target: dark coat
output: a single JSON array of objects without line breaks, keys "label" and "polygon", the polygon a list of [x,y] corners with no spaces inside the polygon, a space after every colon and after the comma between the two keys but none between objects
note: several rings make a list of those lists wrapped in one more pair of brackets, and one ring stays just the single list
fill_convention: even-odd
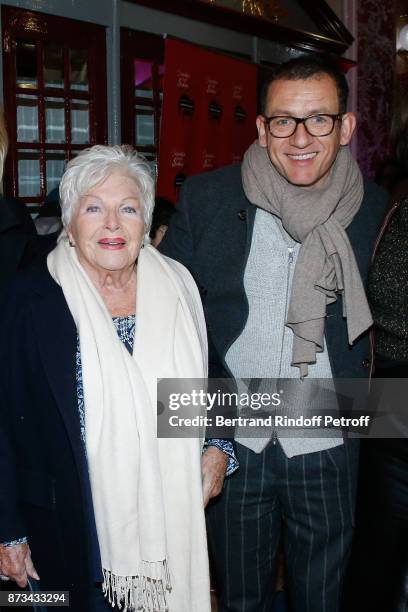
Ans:
[{"label": "dark coat", "polygon": [[6,304],[1,308],[0,324],[0,542],[28,536],[34,564],[41,578],[41,588],[69,590],[71,594],[71,608],[77,612],[89,612],[92,608],[89,599],[91,580],[89,531],[87,525],[85,497],[84,454],[81,441],[76,390],[76,328],[60,288],[44,267],[21,272],[8,290]]},{"label": "dark coat", "polygon": [[0,198],[0,286],[13,276],[16,272],[32,264],[40,263],[55,244],[56,236],[38,236],[36,232],[35,226],[27,209],[21,202],[15,199],[10,199]]},{"label": "dark coat", "polygon": [[[248,315],[248,303],[244,288],[244,272],[250,249],[256,209],[248,200],[243,191],[240,166],[230,166],[188,179],[183,187],[178,210],[160,247],[161,252],[181,262],[189,268],[199,287],[203,301],[209,335],[211,376],[228,376],[228,370],[224,359],[228,349],[244,328]],[[364,334],[351,348],[348,343],[347,326],[342,316],[342,303],[340,299],[327,307],[326,340],[334,377],[367,377],[369,370],[369,347],[368,334]],[[387,193],[372,183],[367,182],[362,206],[347,231],[354,250],[362,278],[366,280],[372,250],[387,204]]]}]

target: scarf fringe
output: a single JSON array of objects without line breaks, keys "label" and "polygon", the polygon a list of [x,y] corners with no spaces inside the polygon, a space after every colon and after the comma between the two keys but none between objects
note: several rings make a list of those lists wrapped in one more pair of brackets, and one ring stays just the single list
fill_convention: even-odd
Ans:
[{"label": "scarf fringe", "polygon": [[140,565],[140,571],[138,576],[119,576],[113,573],[111,570],[103,569],[103,573],[104,579],[102,587],[104,595],[108,600],[112,607],[117,606],[118,609],[124,612],[129,612],[135,610],[142,610],[148,612],[168,612],[167,593],[171,591],[171,585],[170,574],[167,560],[156,562],[142,561]]}]

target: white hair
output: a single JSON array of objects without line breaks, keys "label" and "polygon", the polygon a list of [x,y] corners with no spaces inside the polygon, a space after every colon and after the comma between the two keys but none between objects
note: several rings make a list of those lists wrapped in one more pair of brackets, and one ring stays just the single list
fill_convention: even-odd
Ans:
[{"label": "white hair", "polygon": [[69,226],[80,198],[86,194],[91,189],[105,180],[113,173],[120,173],[134,180],[139,188],[140,196],[140,202],[143,208],[145,231],[149,232],[154,204],[154,183],[148,163],[131,145],[111,146],[96,145],[82,151],[66,165],[66,169],[62,177],[59,189],[62,215],[62,222],[65,228]]}]

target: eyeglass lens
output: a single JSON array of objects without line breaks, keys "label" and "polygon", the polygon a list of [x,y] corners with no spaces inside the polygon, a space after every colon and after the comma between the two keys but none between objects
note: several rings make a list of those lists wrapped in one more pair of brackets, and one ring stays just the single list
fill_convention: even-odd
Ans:
[{"label": "eyeglass lens", "polygon": [[269,129],[272,135],[278,137],[287,137],[292,135],[296,130],[298,123],[303,123],[308,133],[314,136],[322,136],[330,134],[334,125],[335,118],[329,115],[315,115],[307,118],[302,121],[298,121],[294,118],[285,116],[275,117],[269,122]]}]

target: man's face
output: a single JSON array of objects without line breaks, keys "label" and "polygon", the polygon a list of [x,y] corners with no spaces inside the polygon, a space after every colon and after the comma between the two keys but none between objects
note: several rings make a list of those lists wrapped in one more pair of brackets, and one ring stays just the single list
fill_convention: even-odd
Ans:
[{"label": "man's face", "polygon": [[[276,170],[292,184],[308,188],[321,187],[325,182],[341,145],[348,144],[352,136],[355,126],[355,116],[351,113],[345,113],[341,121],[336,121],[333,132],[329,135],[322,137],[311,136],[306,130],[303,124],[299,124],[294,134],[286,138],[276,138],[272,136],[262,116],[257,117],[257,126],[260,146],[267,148],[269,157]],[[266,117],[284,115],[300,118],[318,114],[338,114],[340,110],[337,89],[334,80],[328,75],[324,75],[303,80],[278,80],[273,82],[269,88],[265,113]]]}]

